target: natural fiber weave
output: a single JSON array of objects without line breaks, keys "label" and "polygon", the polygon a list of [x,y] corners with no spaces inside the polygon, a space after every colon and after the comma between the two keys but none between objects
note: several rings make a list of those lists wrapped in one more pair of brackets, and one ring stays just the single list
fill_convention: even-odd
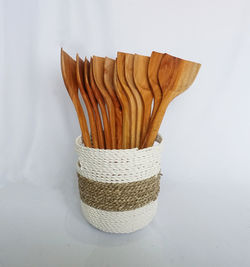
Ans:
[{"label": "natural fiber weave", "polygon": [[141,207],[157,199],[158,194],[160,189],[160,174],[154,176],[140,181],[125,183],[106,183],[94,181],[84,177],[77,172],[78,178],[79,188],[81,200],[88,205],[95,208],[108,211],[126,211],[136,209]]},{"label": "natural fiber weave", "polygon": [[[155,144],[151,147],[140,149],[136,148],[130,149],[98,149],[85,147],[81,140],[81,136],[77,137],[75,143],[78,156],[78,161],[76,165],[77,173],[84,178],[79,178],[79,186],[81,197],[81,201],[82,211],[87,221],[100,230],[113,233],[130,233],[142,228],[152,221],[157,209],[157,195],[159,191],[159,179],[162,145],[163,141],[160,135],[158,135]],[[157,177],[155,184],[152,182],[150,190],[145,190],[146,194],[142,193],[140,186],[136,192],[125,190],[122,186],[132,183],[143,182],[150,177]],[[86,178],[89,186],[99,182],[103,187],[97,190],[94,186],[90,191],[90,187],[82,184],[82,180]],[[88,194],[85,200],[82,190],[86,190]],[[115,184],[116,187],[109,188],[110,184]],[[151,191],[151,196],[147,195]],[[151,202],[146,203],[151,198]],[[101,191],[104,195],[100,195]],[[92,199],[90,203],[88,199]],[[106,188],[107,185],[107,191],[105,194]]]}]

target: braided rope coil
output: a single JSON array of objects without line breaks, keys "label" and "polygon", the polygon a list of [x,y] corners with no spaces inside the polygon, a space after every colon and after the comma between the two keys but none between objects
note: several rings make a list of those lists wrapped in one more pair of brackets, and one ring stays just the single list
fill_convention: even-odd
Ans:
[{"label": "braided rope coil", "polygon": [[[162,139],[159,134],[156,139],[157,144],[151,147],[143,149],[124,149],[114,150],[89,148],[84,146],[81,141],[81,136],[77,137],[75,145],[78,156],[77,170],[78,176],[85,179],[85,186],[92,185],[91,181],[98,184],[103,184],[101,188],[106,188],[104,183],[109,183],[108,188],[113,184],[120,184],[119,188],[125,188],[121,185],[127,186],[130,183],[142,183],[151,177],[159,175],[160,171],[160,165],[162,145]],[[109,208],[116,204],[111,203],[107,206],[98,204],[98,206],[94,205],[98,196],[93,196],[93,200],[89,201],[82,197],[84,191],[89,192],[93,189],[83,190],[82,185],[78,184],[81,195],[81,205],[83,214],[88,222],[102,231],[116,233],[126,233],[133,232],[146,226],[153,218],[156,212],[157,206],[157,199],[153,198],[150,202],[145,202],[137,208],[128,210],[116,206],[113,210]],[[103,207],[109,207],[105,211]],[[88,194],[88,198],[93,194]],[[106,199],[98,197],[98,199]]]}]

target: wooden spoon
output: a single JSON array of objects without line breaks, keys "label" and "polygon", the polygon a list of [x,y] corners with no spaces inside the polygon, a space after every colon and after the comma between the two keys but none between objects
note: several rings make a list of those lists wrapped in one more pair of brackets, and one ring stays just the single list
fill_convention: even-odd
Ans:
[{"label": "wooden spoon", "polygon": [[136,137],[135,146],[138,147],[140,146],[142,124],[143,114],[143,102],[140,94],[134,82],[133,72],[134,60],[134,55],[126,53],[125,60],[125,74],[126,80],[132,92],[136,102],[137,111],[136,126]]},{"label": "wooden spoon", "polygon": [[116,147],[116,131],[115,126],[116,122],[115,115],[115,107],[111,97],[108,92],[105,86],[104,81],[104,61],[105,59],[101,57],[93,56],[93,71],[95,82],[103,97],[108,109],[110,126],[111,132],[111,146],[114,150]]},{"label": "wooden spoon", "polygon": [[163,58],[162,58],[159,70],[158,75],[159,82],[163,93],[163,97],[160,105],[153,120],[150,124],[147,135],[143,143],[142,147],[147,147],[152,146],[154,142],[161,124],[163,118],[168,105],[174,98],[186,90],[193,82],[196,77],[201,65],[198,63],[193,62],[174,57],[168,54],[164,54]]},{"label": "wooden spoon", "polygon": [[140,93],[143,101],[143,106],[144,112],[142,125],[141,142],[144,140],[148,127],[150,120],[151,112],[151,108],[153,97],[153,96],[148,79],[148,71],[149,57],[135,54],[134,59],[134,79],[136,86]]},{"label": "wooden spoon", "polygon": [[102,149],[106,148],[105,147],[104,136],[103,132],[101,119],[98,108],[98,104],[95,97],[92,89],[90,85],[90,66],[89,62],[85,56],[84,67],[84,77],[85,87],[92,105],[94,112],[95,115],[97,132],[99,148]]},{"label": "wooden spoon", "polygon": [[105,139],[106,149],[112,149],[111,138],[111,132],[110,125],[108,117],[106,110],[105,103],[101,94],[96,84],[94,79],[93,68],[93,61],[91,57],[90,66],[90,83],[96,99],[100,107],[102,115],[104,127],[104,131]]},{"label": "wooden spoon", "polygon": [[136,127],[137,111],[136,102],[133,94],[127,83],[125,76],[125,55],[127,54],[120,52],[118,52],[117,55],[117,72],[119,80],[123,88],[128,100],[130,107],[130,117],[131,129],[130,144],[130,148],[134,148],[136,145]]},{"label": "wooden spoon", "polygon": [[76,63],[74,59],[72,58],[61,48],[61,66],[62,74],[66,88],[73,103],[75,107],[77,114],[82,134],[82,140],[86,147],[92,147],[90,137],[86,120],[80,101],[78,95],[78,87],[76,75]]},{"label": "wooden spoon", "polygon": [[150,58],[148,68],[148,79],[151,86],[152,91],[154,96],[154,103],[152,112],[151,117],[151,121],[152,121],[156,113],[161,102],[162,96],[162,92],[159,84],[158,77],[158,72],[162,58],[164,54],[153,51]]},{"label": "wooden spoon", "polygon": [[97,130],[95,121],[95,117],[93,109],[89,98],[85,90],[84,85],[84,63],[77,53],[76,58],[76,73],[78,85],[81,94],[86,106],[88,113],[91,131],[93,148],[98,148],[98,141]]},{"label": "wooden spoon", "polygon": [[114,71],[114,81],[115,91],[118,98],[121,104],[122,108],[122,121],[123,129],[122,127],[123,133],[122,148],[125,149],[131,148],[130,147],[130,125],[131,127],[130,118],[130,105],[129,103],[126,95],[119,80],[117,72],[117,62],[115,62]]},{"label": "wooden spoon", "polygon": [[114,85],[114,70],[115,60],[107,57],[105,57],[104,68],[104,84],[110,95],[114,104],[115,108],[116,134],[116,139],[117,137],[116,144],[116,148],[121,149],[122,147],[122,112],[120,103],[116,95]]}]

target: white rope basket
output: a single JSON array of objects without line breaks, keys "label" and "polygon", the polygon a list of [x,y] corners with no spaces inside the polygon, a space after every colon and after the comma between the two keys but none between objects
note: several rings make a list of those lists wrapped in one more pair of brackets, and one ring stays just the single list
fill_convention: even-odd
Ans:
[{"label": "white rope basket", "polygon": [[[158,175],[160,172],[160,167],[162,143],[162,137],[158,134],[156,141],[158,143],[151,147],[143,149],[134,148],[132,149],[122,149],[116,150],[87,148],[83,145],[80,136],[76,138],[76,149],[78,156],[77,171],[80,175],[93,181],[105,183],[118,183],[118,184],[142,181],[148,178]],[[87,221],[95,227],[103,231],[113,233],[128,233],[133,232],[142,228],[149,224],[152,220],[156,213],[157,207],[157,199],[141,207],[132,210],[120,211],[109,211],[96,208],[84,203],[81,199],[81,206],[83,214]]]}]

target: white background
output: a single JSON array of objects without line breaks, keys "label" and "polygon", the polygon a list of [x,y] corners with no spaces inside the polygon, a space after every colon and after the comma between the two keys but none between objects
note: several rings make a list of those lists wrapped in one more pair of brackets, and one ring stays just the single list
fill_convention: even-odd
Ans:
[{"label": "white background", "polygon": [[[0,169],[0,267],[45,266],[125,266],[242,267],[250,266],[250,98],[250,5],[248,0],[223,0],[127,1],[43,1],[19,1],[0,1]],[[60,70],[60,46],[74,57],[77,51],[82,57],[94,55],[115,57],[117,51],[150,55],[151,51],[167,52],[173,55],[202,63],[202,67],[192,87],[172,102],[168,109],[160,131],[165,140],[162,164],[162,177],[158,212],[153,222],[144,230],[128,235],[113,235],[100,232],[89,225],[81,216],[75,170],[76,154],[74,150],[74,138],[80,134],[77,118],[72,104],[64,86]]]}]

